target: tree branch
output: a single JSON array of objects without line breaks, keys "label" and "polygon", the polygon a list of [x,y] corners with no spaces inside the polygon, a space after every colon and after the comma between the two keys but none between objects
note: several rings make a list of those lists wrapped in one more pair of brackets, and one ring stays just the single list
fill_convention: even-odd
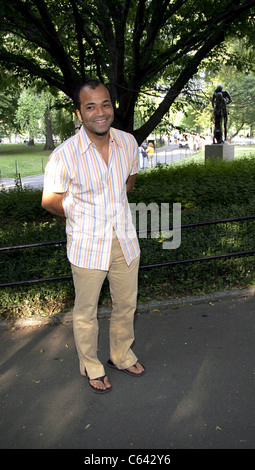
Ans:
[{"label": "tree branch", "polygon": [[148,30],[147,36],[144,47],[144,51],[148,50],[148,54],[152,50],[157,39],[159,30],[183,5],[189,1],[187,0],[178,0],[170,6],[169,10],[167,12],[167,8],[169,5],[170,1],[168,0],[163,1],[159,0],[153,0],[150,5],[149,10],[152,12],[150,13],[151,21],[150,26]]},{"label": "tree branch", "polygon": [[201,62],[213,48],[219,44],[224,41],[224,35],[219,29],[218,32],[204,44],[201,48],[195,55],[187,66],[183,69],[181,73],[157,109],[146,123],[136,131],[135,130],[134,134],[140,144],[153,130],[159,123],[164,115],[166,114],[173,103],[182,90],[185,85],[192,77],[197,71],[198,67]]},{"label": "tree branch", "polygon": [[40,77],[44,79],[52,86],[63,91],[66,95],[72,98],[72,96],[70,93],[70,88],[69,84],[65,84],[62,76],[53,71],[52,68],[44,68],[37,63],[34,59],[25,57],[20,54],[20,55],[8,52],[2,48],[0,51],[0,60],[2,64],[6,65],[6,67],[15,69],[17,67],[24,71],[28,71],[31,76],[36,78]]},{"label": "tree branch", "polygon": [[[52,22],[46,5],[43,0],[33,0],[40,15],[40,18],[33,14],[31,10],[27,4],[19,0],[10,0],[6,6],[6,17],[13,21],[13,15],[10,6],[14,6],[14,11],[19,11],[20,16],[17,16],[14,22],[23,34],[25,38],[48,52],[57,63],[67,82],[69,81],[72,76],[74,80],[75,78],[74,70],[70,62],[70,59],[63,46]],[[23,24],[20,20],[21,17]],[[38,36],[38,30],[40,34]]]},{"label": "tree branch", "polygon": [[[255,5],[255,0],[247,0],[243,3],[239,0],[234,0],[225,11],[213,16],[210,20],[206,20],[200,24],[199,29],[191,36],[189,32],[181,37],[179,41],[164,51],[155,58],[146,63],[141,71],[141,76],[146,77],[146,82],[149,77],[153,77],[159,73],[162,70],[176,61],[187,53],[194,51],[199,47],[219,29],[226,32],[228,27],[243,12]],[[141,86],[143,83],[141,80]]]}]

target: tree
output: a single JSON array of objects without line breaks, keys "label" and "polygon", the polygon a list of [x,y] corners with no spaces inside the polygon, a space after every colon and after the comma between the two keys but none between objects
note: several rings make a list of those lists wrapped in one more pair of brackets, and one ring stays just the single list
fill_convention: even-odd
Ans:
[{"label": "tree", "polygon": [[46,141],[44,150],[54,150],[54,145],[52,131],[52,121],[56,115],[56,111],[54,107],[56,100],[49,91],[43,90],[40,92],[34,88],[27,87],[22,90],[18,99],[17,108],[15,113],[16,117],[16,121],[20,127],[21,131],[29,133],[29,140],[28,145],[34,145],[34,137],[41,135],[45,135]]},{"label": "tree", "polygon": [[13,133],[19,132],[20,129],[18,124],[14,118],[17,108],[17,104],[19,96],[19,90],[17,81],[12,76],[5,68],[0,67],[0,74],[1,78],[0,87],[0,137],[9,136]]},{"label": "tree", "polygon": [[243,41],[239,40],[237,41],[229,41],[227,45],[227,50],[234,52],[238,50],[238,57],[242,57],[241,63],[237,62],[233,65],[228,59],[217,71],[213,70],[205,70],[189,82],[189,88],[193,90],[192,97],[184,109],[184,116],[181,121],[181,125],[189,131],[197,125],[201,126],[202,131],[206,131],[213,127],[212,118],[212,97],[216,87],[220,84],[230,93],[232,102],[229,106],[228,127],[228,135],[233,137],[241,131],[252,134],[255,121],[255,68],[254,63],[255,55],[254,50],[250,48]]},{"label": "tree", "polygon": [[[254,34],[254,18],[255,0],[206,0],[136,0],[64,0],[56,2],[52,0],[0,0],[0,32],[2,36],[0,43],[0,61],[20,74],[26,72],[31,77],[39,77],[49,84],[64,92],[72,100],[76,86],[80,81],[92,76],[109,84],[115,109],[115,121],[114,125],[134,133],[140,144],[161,121],[185,86],[197,71],[204,59],[219,60],[223,49],[217,49],[229,34]],[[161,76],[168,80],[168,88],[161,102],[145,123],[134,130],[134,112],[139,95],[152,89]]]},{"label": "tree", "polygon": [[239,74],[239,84],[236,79],[234,83],[230,83],[231,89],[231,96],[233,100],[233,106],[231,106],[230,123],[231,125],[231,122],[235,124],[236,134],[244,127],[249,127],[251,136],[252,136],[253,132],[253,128],[255,121],[255,75],[253,74],[243,75]]},{"label": "tree", "polygon": [[[239,57],[242,57],[242,63],[234,65],[228,62],[221,68],[216,76],[211,75],[211,81],[218,84],[221,83],[224,87],[228,89],[232,99],[232,103],[229,107],[229,116],[228,123],[230,131],[234,135],[238,134],[241,130],[248,129],[251,134],[255,120],[255,55],[254,48],[250,48],[243,44],[243,41],[231,41],[229,47],[233,52],[237,51]],[[213,91],[211,87],[211,95]]]},{"label": "tree", "polygon": [[45,112],[45,104],[43,100],[31,89],[25,88],[22,92],[18,100],[18,106],[16,112],[16,119],[20,126],[22,132],[28,132],[29,136],[29,140],[28,145],[34,145],[34,137],[38,135],[41,123],[40,121]]},{"label": "tree", "polygon": [[18,97],[13,94],[7,94],[4,92],[0,91],[0,137],[7,136],[14,132],[18,131],[18,126],[13,120],[13,116],[15,115],[17,104]]}]

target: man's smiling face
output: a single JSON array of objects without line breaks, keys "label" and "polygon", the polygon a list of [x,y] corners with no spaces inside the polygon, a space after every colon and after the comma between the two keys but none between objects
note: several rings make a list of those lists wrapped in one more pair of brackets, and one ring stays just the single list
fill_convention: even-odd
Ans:
[{"label": "man's smiling face", "polygon": [[93,142],[93,136],[102,136],[107,134],[112,123],[114,118],[114,112],[109,92],[107,88],[102,84],[101,84],[94,89],[87,86],[83,87],[80,92],[80,110],[77,110],[77,115],[79,119],[83,122],[83,125],[88,135]]}]

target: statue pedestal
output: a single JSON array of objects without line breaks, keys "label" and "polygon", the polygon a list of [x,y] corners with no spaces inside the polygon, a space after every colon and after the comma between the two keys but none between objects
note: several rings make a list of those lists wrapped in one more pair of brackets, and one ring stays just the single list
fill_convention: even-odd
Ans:
[{"label": "statue pedestal", "polygon": [[228,161],[233,160],[234,160],[234,145],[222,144],[213,144],[211,145],[206,145],[205,148],[205,161],[215,159],[219,159]]}]

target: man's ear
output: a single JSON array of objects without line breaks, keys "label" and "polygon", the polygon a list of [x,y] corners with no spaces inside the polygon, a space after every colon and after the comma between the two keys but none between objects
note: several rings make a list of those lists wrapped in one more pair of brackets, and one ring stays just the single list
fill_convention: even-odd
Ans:
[{"label": "man's ear", "polygon": [[82,121],[82,117],[79,109],[76,109],[76,113],[78,118],[81,123],[82,123],[83,119]]}]

